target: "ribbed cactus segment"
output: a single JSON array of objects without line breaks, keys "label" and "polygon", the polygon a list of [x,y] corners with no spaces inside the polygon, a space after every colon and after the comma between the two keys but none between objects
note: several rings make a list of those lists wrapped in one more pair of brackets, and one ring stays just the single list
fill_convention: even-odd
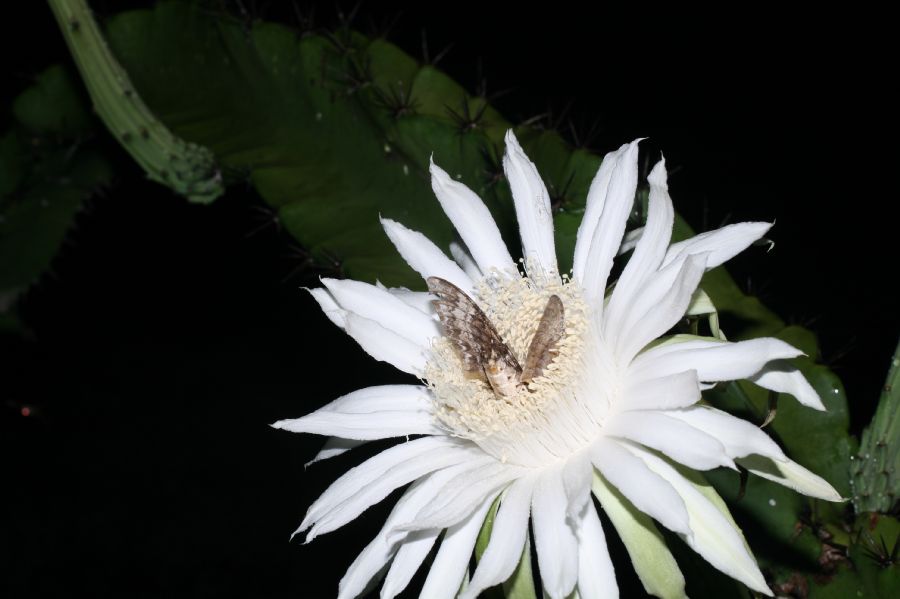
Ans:
[{"label": "ribbed cactus segment", "polygon": [[863,433],[859,453],[852,459],[851,468],[852,499],[857,512],[874,512],[887,513],[896,510],[900,496],[900,343],[891,360],[887,376],[873,420]]},{"label": "ribbed cactus segment", "polygon": [[110,51],[90,10],[84,0],[48,0],[89,92],[96,112],[110,131],[146,172],[150,179],[165,185],[194,202],[209,203],[224,192],[224,185],[213,155],[207,148],[184,140],[172,133],[150,110],[132,85],[128,75]]}]

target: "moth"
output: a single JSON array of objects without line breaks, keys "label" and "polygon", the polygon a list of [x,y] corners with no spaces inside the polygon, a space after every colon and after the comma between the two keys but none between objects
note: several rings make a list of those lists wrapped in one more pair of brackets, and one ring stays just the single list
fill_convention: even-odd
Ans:
[{"label": "moth", "polygon": [[466,372],[487,381],[497,396],[504,397],[511,396],[541,374],[552,361],[558,351],[556,347],[565,332],[564,309],[561,299],[555,294],[549,298],[524,360],[524,368],[519,362],[510,347],[505,343],[489,318],[465,292],[443,278],[431,277],[427,279],[428,290],[439,298],[432,301],[440,320],[445,335],[452,343],[461,357]]}]

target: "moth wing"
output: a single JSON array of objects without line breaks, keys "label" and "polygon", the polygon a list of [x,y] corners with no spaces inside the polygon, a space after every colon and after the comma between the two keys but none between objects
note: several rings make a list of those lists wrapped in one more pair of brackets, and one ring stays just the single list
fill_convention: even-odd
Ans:
[{"label": "moth wing", "polygon": [[429,291],[440,298],[432,302],[440,319],[445,335],[455,346],[461,356],[465,371],[485,376],[487,367],[506,371],[517,380],[521,370],[519,363],[486,315],[462,290],[446,280],[436,277],[429,277],[427,281]]},{"label": "moth wing", "polygon": [[529,347],[525,360],[525,364],[521,377],[521,382],[527,383],[541,375],[546,367],[552,362],[556,353],[555,348],[565,331],[564,308],[562,302],[558,296],[552,295],[549,299],[543,313],[537,329]]}]

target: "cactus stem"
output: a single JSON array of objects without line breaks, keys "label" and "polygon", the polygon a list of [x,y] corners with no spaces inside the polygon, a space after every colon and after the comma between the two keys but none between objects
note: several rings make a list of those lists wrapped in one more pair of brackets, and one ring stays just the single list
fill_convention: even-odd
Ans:
[{"label": "cactus stem", "polygon": [[[186,141],[176,136],[160,121],[155,117],[131,85],[128,75],[112,54],[85,0],[49,0],[50,5],[91,97],[95,111],[110,131],[118,135],[127,150],[152,180],[165,184],[194,202],[209,203],[224,192],[224,186],[213,156],[208,149]],[[163,165],[169,156],[176,156],[172,169],[179,175],[173,179]],[[132,131],[138,131],[139,140],[133,136]]]}]

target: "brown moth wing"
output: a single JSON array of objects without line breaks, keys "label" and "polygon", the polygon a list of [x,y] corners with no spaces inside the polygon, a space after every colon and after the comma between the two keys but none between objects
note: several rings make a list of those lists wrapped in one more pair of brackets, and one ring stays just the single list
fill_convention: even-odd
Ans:
[{"label": "brown moth wing", "polygon": [[483,377],[488,381],[497,394],[506,396],[515,392],[522,369],[512,352],[502,339],[484,312],[460,289],[446,280],[436,277],[429,277],[427,281],[429,291],[440,298],[432,302],[438,314],[445,334],[455,346],[461,356],[465,370]]},{"label": "brown moth wing", "polygon": [[521,383],[526,383],[541,375],[544,369],[553,359],[556,353],[555,348],[565,331],[564,310],[562,302],[558,296],[552,295],[549,299],[545,308],[536,332],[531,342],[526,356],[524,368],[520,378]]}]

